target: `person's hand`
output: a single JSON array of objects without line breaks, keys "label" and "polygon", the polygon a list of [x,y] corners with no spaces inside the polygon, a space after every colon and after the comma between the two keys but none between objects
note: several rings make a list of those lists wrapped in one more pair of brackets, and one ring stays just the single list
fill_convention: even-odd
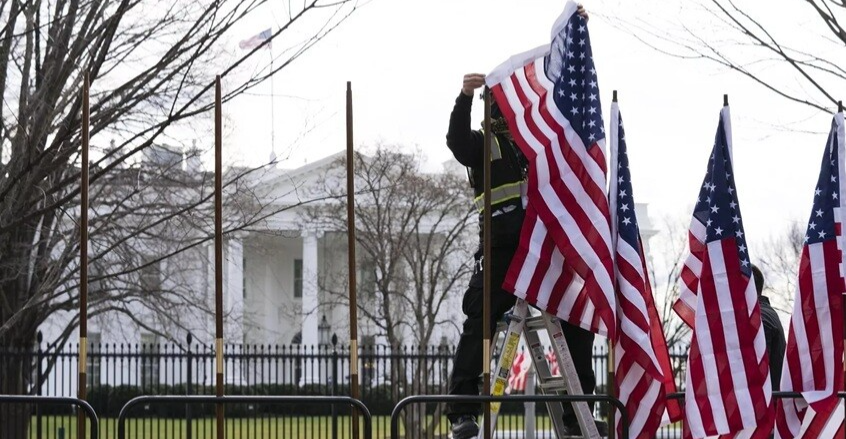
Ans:
[{"label": "person's hand", "polygon": [[474,90],[485,85],[485,74],[477,73],[469,73],[464,75],[463,80],[462,93],[468,96],[473,96]]},{"label": "person's hand", "polygon": [[584,7],[582,4],[578,4],[577,7],[577,11],[578,15],[579,15],[587,21],[589,20],[589,16]]}]

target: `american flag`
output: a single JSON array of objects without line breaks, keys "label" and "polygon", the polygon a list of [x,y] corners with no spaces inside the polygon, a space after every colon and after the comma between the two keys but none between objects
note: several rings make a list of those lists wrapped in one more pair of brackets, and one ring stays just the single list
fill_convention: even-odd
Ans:
[{"label": "american flag", "polygon": [[842,296],[844,292],[842,230],[844,158],[844,128],[843,113],[837,113],[834,118],[824,152],[817,184],[814,193],[813,206],[807,227],[800,261],[796,296],[789,330],[780,390],[801,392],[804,399],[784,399],[776,417],[779,438],[801,438],[836,437],[832,434],[840,429],[839,437],[843,437],[843,407],[839,403],[836,392],[843,389],[843,323]]},{"label": "american flag", "polygon": [[545,357],[547,361],[551,376],[561,376],[559,364],[557,360],[557,356],[555,354],[554,350],[550,347]]},{"label": "american flag", "polygon": [[525,350],[521,350],[514,359],[508,379],[508,385],[504,393],[510,393],[516,391],[524,391],[525,389],[528,371],[530,367],[529,356],[527,356]]},{"label": "american flag", "polygon": [[[247,50],[252,49],[257,47],[266,41],[271,39],[272,33],[270,28],[269,28],[261,32],[248,39],[243,40],[239,42],[239,48]],[[269,41],[265,46],[265,48],[270,49],[272,44]]]},{"label": "american flag", "polygon": [[703,236],[697,271],[691,270],[696,282],[696,292],[693,303],[693,331],[686,375],[685,406],[687,434],[695,438],[717,435],[732,437],[757,437],[772,432],[771,387],[764,335],[754,280],[751,276],[751,267],[733,173],[729,107],[722,108],[714,145],[703,184],[694,210],[692,223],[698,233],[691,232],[691,236]]},{"label": "american flag", "polygon": [[[609,190],[615,253],[615,269],[617,285],[617,338],[614,343],[615,361],[615,386],[617,398],[625,404],[629,418],[629,438],[652,439],[661,426],[680,420],[682,413],[677,400],[667,400],[666,395],[676,391],[672,369],[660,319],[656,310],[645,261],[636,213],[623,124],[617,103],[611,105],[611,184]],[[622,435],[619,416],[617,422],[618,434]]]},{"label": "american flag", "polygon": [[528,202],[519,247],[513,259],[503,287],[528,302],[573,324],[612,338],[615,330],[615,300],[612,282],[612,262],[604,144],[604,132],[598,86],[586,21],[576,13],[577,5],[570,0],[553,27],[551,44],[514,56],[494,70],[486,79],[516,141],[530,163]]}]

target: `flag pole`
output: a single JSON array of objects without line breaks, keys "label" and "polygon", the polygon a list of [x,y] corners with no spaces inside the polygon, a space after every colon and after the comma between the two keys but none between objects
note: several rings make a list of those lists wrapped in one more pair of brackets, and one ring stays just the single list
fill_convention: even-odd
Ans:
[{"label": "flag pole", "polygon": [[274,72],[273,61],[274,59],[272,51],[272,45],[269,45],[270,61],[270,87],[271,91],[270,95],[271,103],[271,161],[272,162],[276,160],[275,146],[275,104],[274,81]]},{"label": "flag pole", "polygon": [[[88,317],[87,313],[88,299],[88,221],[89,199],[89,147],[90,125],[90,72],[85,72],[84,77],[82,102],[81,169],[80,194],[80,302],[79,317],[80,321],[79,338],[78,386],[78,398],[85,401],[87,394],[87,329]],[[78,416],[78,437],[86,437],[86,417],[83,411],[79,409]]]},{"label": "flag pole", "polygon": [[[491,149],[491,100],[490,89],[486,86],[484,90],[484,132],[483,163],[484,205],[483,228],[483,311],[483,354],[482,358],[483,382],[483,395],[490,396],[491,364],[491,332],[490,311],[491,277],[490,269],[491,265],[491,177],[490,173]],[[491,439],[490,401],[483,404],[484,410],[484,439]]]},{"label": "flag pole", "polygon": [[[843,374],[844,378],[843,383],[846,383],[846,294],[841,294],[841,306],[843,317],[843,341],[842,339],[844,356],[843,367]],[[838,100],[838,113],[843,113],[843,107],[842,100]],[[844,402],[844,419],[846,419],[846,402]],[[842,391],[845,389],[843,388],[837,390]],[[844,160],[841,157],[840,160]]]},{"label": "flag pole", "polygon": [[728,96],[729,95],[725,94],[723,96],[723,106],[728,106]]},{"label": "flag pole", "polygon": [[[351,82],[347,80],[346,99],[346,129],[347,205],[348,251],[349,295],[350,357],[350,385],[351,397],[355,399],[359,398],[357,320],[357,309],[356,252],[356,234],[354,205],[355,201],[354,188],[354,157],[353,134],[353,112]],[[352,438],[357,439],[359,435],[358,413],[356,408],[351,408],[352,414]]]},{"label": "flag pole", "polygon": [[[215,277],[215,345],[216,371],[216,397],[224,397],[223,328],[222,316],[223,312],[222,231],[222,139],[221,76],[217,75],[215,81],[215,178],[214,209],[215,233],[214,237]],[[224,439],[225,435],[224,405],[219,402],[216,406],[216,429],[217,439]]]},{"label": "flag pole", "polygon": [[[614,373],[615,365],[614,340],[609,338],[607,342],[608,355],[607,356],[607,381],[606,392],[609,397],[616,397],[615,385],[616,386]],[[615,418],[615,412],[613,408],[608,406],[608,439],[614,439],[616,436]],[[612,283],[615,294],[617,290],[617,282],[616,277],[617,273],[616,252],[616,233],[612,238],[615,248],[612,248],[613,273],[612,278]],[[618,94],[617,90],[613,90],[612,95],[612,103],[618,103]],[[612,230],[616,230],[616,224],[612,224]]]}]

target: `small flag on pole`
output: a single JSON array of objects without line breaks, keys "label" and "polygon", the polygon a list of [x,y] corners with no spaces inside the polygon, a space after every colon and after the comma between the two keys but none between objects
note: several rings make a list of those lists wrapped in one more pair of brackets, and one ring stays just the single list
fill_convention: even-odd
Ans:
[{"label": "small flag on pole", "polygon": [[834,117],[823,157],[799,264],[797,288],[781,379],[781,390],[800,392],[804,398],[784,399],[777,413],[778,438],[822,438],[843,437],[844,408],[836,393],[843,390],[843,323],[842,296],[844,292],[842,218],[844,211],[844,124],[843,113],[837,113]]},{"label": "small flag on pole", "polygon": [[[242,49],[249,50],[255,48],[259,46],[266,41],[270,40],[272,33],[270,28],[269,28],[248,39],[243,40],[239,42],[239,47]],[[265,48],[270,49],[271,47],[271,42],[268,42],[265,46]]]},{"label": "small flag on pole", "polygon": [[682,280],[683,284],[695,286],[690,295],[679,298],[684,302],[680,315],[693,329],[686,374],[685,405],[685,432],[695,439],[717,435],[747,438],[765,437],[771,434],[774,420],[771,399],[772,392],[762,323],[735,183],[731,149],[731,129],[729,106],[724,106],[721,113],[713,149],[692,218],[690,232],[691,254],[696,263],[687,266],[691,278]]},{"label": "small flag on pole", "polygon": [[[614,342],[615,376],[615,395],[625,405],[629,418],[629,439],[652,439],[661,426],[680,420],[682,416],[681,408],[677,400],[667,400],[667,395],[676,391],[672,368],[660,319],[655,306],[644,255],[637,218],[623,124],[618,105],[615,101],[611,107],[610,143],[611,147],[611,181],[609,196],[612,219],[613,245],[615,252],[615,272],[617,283],[617,338]],[[616,417],[618,434],[622,437],[621,418]]]},{"label": "small flag on pole", "polygon": [[517,355],[513,362],[508,380],[508,385],[505,391],[506,395],[516,391],[520,392],[525,391],[527,377],[529,368],[531,367],[530,362],[530,357],[526,354],[525,350],[521,350]]}]

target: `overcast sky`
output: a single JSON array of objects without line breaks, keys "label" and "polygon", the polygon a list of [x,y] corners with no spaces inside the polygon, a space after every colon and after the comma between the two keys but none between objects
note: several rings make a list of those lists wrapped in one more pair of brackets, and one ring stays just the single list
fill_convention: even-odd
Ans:
[{"label": "overcast sky", "polygon": [[[356,145],[371,145],[379,141],[421,148],[428,158],[427,169],[435,170],[452,157],[444,142],[450,112],[465,72],[488,72],[511,55],[548,43],[550,28],[563,7],[564,1],[448,0],[373,0],[357,12],[335,32],[274,78],[273,122],[271,118],[271,83],[264,84],[224,108],[232,125],[230,141],[239,145],[242,159],[251,164],[266,162],[271,152],[271,123],[275,128],[275,152],[283,161],[279,167],[292,168],[345,149],[344,105],[346,80],[353,83]],[[715,132],[724,93],[728,93],[731,106],[736,181],[747,234],[752,244],[784,231],[790,221],[807,219],[831,116],[788,103],[738,75],[701,60],[683,60],[658,53],[619,28],[619,17],[662,24],[689,21],[710,30],[713,18],[692,8],[673,9],[651,1],[637,2],[637,7],[618,0],[584,0],[591,17],[589,25],[606,127],[612,91],[617,88],[626,129],[635,199],[648,204],[653,220],[665,215],[688,217],[702,180]],[[808,23],[810,18],[788,10],[781,14],[769,10],[778,30],[791,31]],[[268,27],[277,28],[274,10],[243,27],[244,39]],[[481,105],[474,103],[474,126],[481,121]],[[285,46],[285,41],[274,42],[274,52]],[[816,133],[784,130],[785,125]]]}]

